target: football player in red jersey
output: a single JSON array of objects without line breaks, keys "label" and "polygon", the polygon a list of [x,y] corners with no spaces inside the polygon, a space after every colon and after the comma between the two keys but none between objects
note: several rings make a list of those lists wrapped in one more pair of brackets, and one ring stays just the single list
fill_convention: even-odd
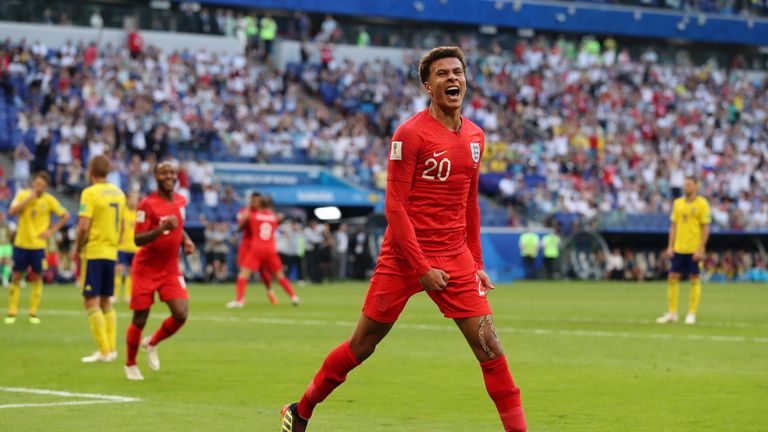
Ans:
[{"label": "football player in red jersey", "polygon": [[[271,279],[269,275],[274,276],[289,296],[294,306],[299,305],[299,298],[294,291],[290,282],[285,276],[282,262],[277,251],[275,236],[280,219],[271,209],[271,201],[269,197],[261,197],[258,211],[251,212],[249,218],[251,237],[251,249],[245,256],[237,280],[237,294],[245,293],[248,279],[253,271],[259,270],[263,281],[267,284]],[[276,304],[277,300],[268,285],[267,287],[271,303]],[[236,307],[242,307],[243,303]]]},{"label": "football player in red jersey", "polygon": [[480,238],[480,214],[478,202],[479,164],[484,146],[484,132],[460,113],[466,88],[465,63],[462,51],[456,47],[438,47],[422,58],[419,67],[420,79],[431,100],[429,108],[413,116],[399,127],[392,138],[389,156],[385,208],[388,224],[380,254],[363,307],[363,312],[351,337],[331,352],[299,401],[282,408],[281,431],[304,432],[315,407],[346,380],[347,374],[373,353],[377,345],[388,333],[411,296],[423,291],[427,293],[446,317],[454,319],[480,364],[487,391],[497,408],[505,431],[526,431],[526,425],[518,389],[515,385],[495,330],[486,293],[494,287],[483,268]]},{"label": "football player in red jersey", "polygon": [[[245,267],[245,263],[249,261],[248,257],[252,249],[253,232],[251,231],[252,219],[256,212],[261,208],[264,198],[257,192],[252,192],[249,205],[239,210],[237,216],[238,228],[242,233],[241,239],[238,250],[237,263],[239,270],[238,281],[243,277],[246,282],[245,284],[238,282],[236,288],[236,299],[225,304],[229,308],[242,308],[245,304],[245,296],[247,288],[247,282],[251,275],[251,270]],[[271,276],[264,265],[259,270],[259,275],[262,281],[265,285],[267,295],[270,303],[277,304],[278,300],[271,287]]]},{"label": "football player in red jersey", "polygon": [[[184,197],[173,191],[177,180],[177,170],[171,162],[160,162],[155,169],[155,176],[157,183],[157,191],[144,198],[139,205],[137,212],[134,238],[137,246],[141,247],[134,259],[132,274],[134,284],[130,307],[134,311],[132,322],[127,331],[127,358],[125,368],[126,377],[130,380],[143,380],[142,375],[136,364],[136,355],[140,344],[147,354],[149,368],[156,371],[161,367],[157,353],[157,344],[177,332],[186,321],[188,312],[188,294],[185,280],[179,269],[179,251],[183,244],[184,254],[192,254],[196,247],[183,229],[186,201]],[[146,322],[156,291],[160,300],[167,303],[171,314],[154,334],[141,340],[141,334]]]}]

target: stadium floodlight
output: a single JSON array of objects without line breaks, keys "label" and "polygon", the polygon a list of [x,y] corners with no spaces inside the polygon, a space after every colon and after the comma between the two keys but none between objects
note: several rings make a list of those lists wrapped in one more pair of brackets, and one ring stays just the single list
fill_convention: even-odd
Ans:
[{"label": "stadium floodlight", "polygon": [[335,206],[331,206],[327,207],[320,207],[315,209],[314,213],[317,218],[323,221],[327,221],[338,220],[341,218],[341,212],[339,208]]}]

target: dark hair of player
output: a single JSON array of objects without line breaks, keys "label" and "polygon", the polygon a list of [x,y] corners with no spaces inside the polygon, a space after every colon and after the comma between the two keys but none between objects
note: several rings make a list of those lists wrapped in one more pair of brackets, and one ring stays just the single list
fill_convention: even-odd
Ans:
[{"label": "dark hair of player", "polygon": [[699,182],[699,178],[693,175],[687,175],[686,177],[685,175],[685,180],[689,180],[693,182],[694,184],[698,184]]},{"label": "dark hair of player", "polygon": [[51,179],[50,174],[46,171],[42,170],[40,171],[39,171],[35,174],[34,179],[40,178],[44,180],[49,186],[51,182]]},{"label": "dark hair of player", "polygon": [[105,178],[109,173],[111,167],[111,163],[107,157],[103,155],[98,155],[91,160],[89,164],[89,171],[91,175],[95,178]]},{"label": "dark hair of player", "polygon": [[431,64],[438,60],[446,58],[457,58],[461,63],[463,68],[466,70],[466,64],[463,52],[459,47],[451,46],[441,46],[433,49],[423,56],[419,65],[419,76],[422,83],[426,83],[429,79]]}]

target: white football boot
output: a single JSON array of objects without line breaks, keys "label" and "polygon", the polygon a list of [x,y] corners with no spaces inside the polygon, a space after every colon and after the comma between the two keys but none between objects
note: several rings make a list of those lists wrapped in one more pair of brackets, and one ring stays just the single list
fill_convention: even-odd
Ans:
[{"label": "white football boot", "polygon": [[137,365],[127,366],[127,364],[124,368],[126,377],[129,380],[137,381],[142,380],[144,379]]},{"label": "white football boot", "polygon": [[160,371],[160,362],[157,351],[157,347],[150,344],[152,336],[146,336],[142,341],[141,346],[147,355],[147,363],[150,369],[154,371]]}]

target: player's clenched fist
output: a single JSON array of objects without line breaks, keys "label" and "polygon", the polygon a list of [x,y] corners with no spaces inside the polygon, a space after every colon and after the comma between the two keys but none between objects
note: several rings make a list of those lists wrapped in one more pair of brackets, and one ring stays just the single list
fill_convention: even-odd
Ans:
[{"label": "player's clenched fist", "polygon": [[160,220],[160,227],[164,230],[172,230],[176,228],[176,226],[177,228],[179,223],[177,218],[174,214],[170,216],[162,217]]},{"label": "player's clenched fist", "polygon": [[420,277],[419,281],[426,292],[433,291],[440,291],[445,288],[450,277],[447,273],[442,270],[434,268],[432,268],[426,273]]}]

